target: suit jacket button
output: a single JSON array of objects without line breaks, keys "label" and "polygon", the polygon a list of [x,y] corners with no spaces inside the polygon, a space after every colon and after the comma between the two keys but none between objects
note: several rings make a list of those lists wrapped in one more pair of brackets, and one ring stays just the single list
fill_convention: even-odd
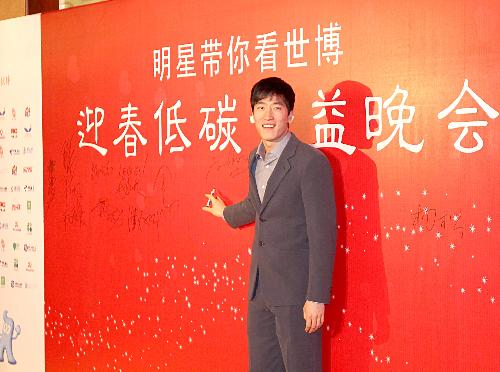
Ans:
[{"label": "suit jacket button", "polygon": [[264,246],[264,242],[263,241],[259,241],[259,246]]}]

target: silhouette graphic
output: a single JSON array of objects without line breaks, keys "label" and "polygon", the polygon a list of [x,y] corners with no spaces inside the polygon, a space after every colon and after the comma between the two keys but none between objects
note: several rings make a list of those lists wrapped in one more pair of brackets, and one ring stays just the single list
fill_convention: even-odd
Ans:
[{"label": "silhouette graphic", "polygon": [[386,342],[389,334],[389,326],[388,321],[389,307],[387,284],[382,253],[377,169],[373,160],[361,150],[372,147],[372,140],[366,140],[365,98],[373,94],[367,86],[355,81],[345,81],[336,85],[329,93],[325,94],[325,101],[331,101],[338,88],[341,94],[335,100],[346,100],[346,105],[338,109],[345,117],[335,116],[327,110],[328,124],[341,124],[344,128],[342,143],[357,147],[351,156],[339,148],[322,148],[321,151],[328,157],[333,172],[337,214],[337,244],[332,289],[333,300],[326,310],[323,334],[323,371],[368,371],[371,358],[370,352],[374,344]]}]

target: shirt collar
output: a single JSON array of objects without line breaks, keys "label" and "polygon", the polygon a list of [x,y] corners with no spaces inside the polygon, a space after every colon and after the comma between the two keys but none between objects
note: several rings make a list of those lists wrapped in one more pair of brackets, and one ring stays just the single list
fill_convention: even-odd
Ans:
[{"label": "shirt collar", "polygon": [[291,137],[291,133],[289,130],[288,132],[276,145],[273,150],[267,153],[266,153],[264,145],[262,142],[259,145],[256,152],[256,158],[258,159],[262,159],[271,160],[278,159],[281,155],[288,142]]}]

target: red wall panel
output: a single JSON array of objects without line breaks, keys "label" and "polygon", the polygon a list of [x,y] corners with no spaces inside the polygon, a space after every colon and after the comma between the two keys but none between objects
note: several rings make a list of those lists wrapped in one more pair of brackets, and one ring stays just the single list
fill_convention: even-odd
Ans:
[{"label": "red wall panel", "polygon": [[[259,141],[250,121],[249,91],[255,81],[274,74],[290,82],[298,94],[292,130],[305,142],[315,143],[315,124],[341,124],[344,129],[343,143],[357,147],[352,156],[337,148],[324,148],[334,170],[339,229],[332,301],[325,326],[325,370],[493,370],[498,363],[498,235],[496,231],[499,155],[498,100],[499,8],[495,1],[424,2],[360,2],[273,3],[258,1],[231,4],[221,1],[193,3],[124,0],[42,15],[43,109],[44,138],[46,345],[47,370],[106,370],[238,371],[246,369],[246,284],[253,227],[235,231],[200,210],[213,186],[230,203],[247,195],[247,154]],[[200,134],[206,117],[201,108],[213,108],[210,118],[218,135],[218,100],[224,104],[224,96],[237,101],[233,112],[224,112],[222,118],[237,118],[230,136],[241,149],[239,154],[230,143],[222,150]],[[318,28],[328,27],[331,21],[341,26],[338,63],[318,62]],[[137,139],[135,156],[126,156],[125,142],[113,143],[122,133],[122,110],[130,104],[135,108],[144,145]],[[382,134],[367,141],[365,97],[380,97],[389,106],[383,110]],[[401,94],[389,101],[398,86],[407,92],[405,118],[414,107],[414,116],[383,149],[377,149],[395,130],[385,109],[401,105]],[[262,71],[258,57],[258,35],[276,31],[276,68]],[[485,142],[480,150],[467,154],[453,147],[462,129],[447,129],[451,121],[485,121],[488,125],[469,128],[462,146],[474,148],[473,131]],[[307,62],[307,67],[290,67],[287,62],[287,31],[304,29],[304,54],[297,61]],[[248,63],[241,74],[230,72],[229,41],[238,35],[248,43]],[[202,44],[215,37],[221,43],[219,73],[213,76],[203,70]],[[313,119],[320,109],[312,106],[322,88],[329,102],[338,86],[342,115]],[[470,89],[493,111],[486,110],[467,92],[456,108],[478,107],[478,112],[461,115],[453,111],[443,119],[437,118],[459,95],[467,78]],[[191,144],[188,148],[179,135],[166,145],[168,108],[180,100],[179,127]],[[192,44],[195,77],[178,77],[179,45]],[[154,50],[171,47],[170,78],[155,76]],[[98,126],[87,127],[86,108],[95,111],[97,106],[105,112]],[[85,141],[108,149],[104,157],[90,146],[79,147],[81,130]],[[424,145],[416,154],[401,146],[404,142]],[[161,138],[155,113],[163,100]],[[173,146],[184,146],[184,151],[170,152]]]}]

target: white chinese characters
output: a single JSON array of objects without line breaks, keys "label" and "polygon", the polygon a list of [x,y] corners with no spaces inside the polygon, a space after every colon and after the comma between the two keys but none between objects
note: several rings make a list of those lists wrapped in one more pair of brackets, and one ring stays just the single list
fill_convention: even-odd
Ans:
[{"label": "white chinese characters", "polygon": [[[449,115],[454,110],[456,115],[476,114],[478,111],[477,107],[465,108],[456,108],[467,92],[486,114],[490,119],[494,119],[498,117],[499,113],[490,106],[482,99],[469,87],[468,80],[465,79],[463,87],[458,97],[445,109],[438,113],[438,119],[442,119]],[[475,153],[483,148],[484,143],[480,135],[475,131],[472,132],[472,136],[476,140],[476,144],[472,147],[467,147],[463,146],[462,141],[469,132],[469,128],[486,127],[489,123],[484,120],[473,120],[469,121],[453,121],[448,124],[448,129],[453,129],[462,128],[462,132],[454,144],[455,149],[464,153]]]},{"label": "white chinese characters", "polygon": [[[278,58],[281,46],[286,48],[287,68],[305,68],[311,66],[307,58],[306,48],[316,48],[317,60],[315,64],[319,67],[326,64],[337,65],[344,52],[340,47],[342,26],[335,22],[330,22],[325,26],[318,23],[316,37],[312,35],[307,36],[304,28],[294,28],[286,32],[286,39],[275,30],[255,35],[255,40],[243,40],[241,35],[230,35],[227,41],[216,37],[207,39],[199,45],[192,43],[187,43],[174,46],[163,46],[153,50],[153,77],[162,81],[167,81],[173,77],[180,78],[191,78],[201,75],[201,67],[197,67],[197,63],[203,63],[203,75],[213,78],[220,74],[221,70],[226,68],[230,75],[241,75],[250,68],[250,61],[257,63],[260,72],[273,71],[278,71]],[[176,70],[176,75],[171,73],[172,68]],[[310,36],[314,38],[315,43],[311,42]],[[227,62],[223,59],[227,57]]]}]

